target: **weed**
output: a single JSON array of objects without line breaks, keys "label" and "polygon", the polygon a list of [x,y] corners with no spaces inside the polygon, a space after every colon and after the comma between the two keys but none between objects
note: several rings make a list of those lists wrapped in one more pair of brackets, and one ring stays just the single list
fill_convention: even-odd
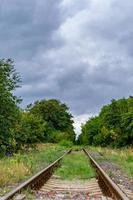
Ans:
[{"label": "weed", "polygon": [[43,145],[39,145],[37,149],[34,149],[32,150],[28,153],[21,153],[23,152],[17,154],[12,157],[8,158],[6,157],[1,159],[0,162],[0,188],[5,188],[5,190],[1,189],[0,191],[0,195],[3,195],[7,189],[6,188],[10,187],[15,186],[19,183],[25,180],[38,171],[49,165],[49,164],[55,160],[64,153],[65,149],[65,148],[58,145],[50,145],[52,144],[46,145],[48,144],[45,145],[41,144]]},{"label": "weed", "polygon": [[89,147],[89,150],[96,151],[97,151],[103,154],[104,157],[113,162],[119,165],[122,170],[125,171],[130,178],[133,178],[133,149],[131,148],[115,149],[108,148],[94,147]]},{"label": "weed", "polygon": [[88,179],[94,177],[95,177],[95,173],[91,166],[90,165],[88,158],[83,154],[83,152],[75,152],[68,155],[62,160],[62,164],[60,168],[59,167],[55,173],[56,175],[61,177],[63,179],[70,179],[68,180],[77,179]]}]

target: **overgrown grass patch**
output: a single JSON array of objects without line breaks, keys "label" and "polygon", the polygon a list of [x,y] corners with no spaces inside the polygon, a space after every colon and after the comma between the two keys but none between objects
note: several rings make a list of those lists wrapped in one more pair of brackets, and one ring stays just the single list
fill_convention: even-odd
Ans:
[{"label": "overgrown grass patch", "polygon": [[91,150],[100,152],[105,158],[119,165],[122,170],[125,171],[130,178],[133,178],[133,149],[131,148],[115,149],[108,148],[96,147],[90,147],[89,149]]},{"label": "overgrown grass patch", "polygon": [[55,160],[65,152],[65,148],[62,146],[50,144],[44,144],[40,145],[37,145],[39,146],[35,149],[33,149],[28,153],[21,153],[23,152],[14,155],[13,157],[8,158],[6,157],[1,159],[0,162],[0,195],[2,195],[10,188],[25,180],[38,171],[49,165],[49,164]]},{"label": "overgrown grass patch", "polygon": [[57,169],[58,170],[54,173],[58,176],[63,179],[70,179],[68,180],[77,179],[89,179],[95,177],[95,173],[93,169],[90,165],[89,160],[83,152],[79,151],[80,152],[72,152],[71,154],[64,156],[66,157],[62,160],[61,167]]}]

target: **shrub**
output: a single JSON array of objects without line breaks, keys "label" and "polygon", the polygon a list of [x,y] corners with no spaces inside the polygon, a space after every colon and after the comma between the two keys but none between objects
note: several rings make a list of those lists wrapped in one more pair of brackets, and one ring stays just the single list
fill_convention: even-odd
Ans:
[{"label": "shrub", "polygon": [[63,140],[58,143],[62,146],[68,147],[72,147],[73,146],[73,142],[68,140]]},{"label": "shrub", "polygon": [[45,141],[47,129],[47,124],[40,118],[42,117],[36,116],[28,112],[23,112],[21,116],[20,122],[16,125],[16,130],[15,128],[16,135],[16,139],[17,147],[20,148],[20,146],[26,145],[30,145],[41,142],[41,141]]}]

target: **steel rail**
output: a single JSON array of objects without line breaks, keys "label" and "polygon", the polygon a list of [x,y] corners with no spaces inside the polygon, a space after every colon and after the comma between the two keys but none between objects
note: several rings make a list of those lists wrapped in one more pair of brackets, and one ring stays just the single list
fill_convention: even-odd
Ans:
[{"label": "steel rail", "polygon": [[30,188],[33,189],[38,189],[50,178],[53,173],[54,169],[58,167],[60,162],[63,158],[65,155],[70,153],[72,149],[70,149],[59,158],[51,164],[39,172],[23,183],[21,184],[10,192],[8,193],[4,196],[0,198],[0,200],[9,200],[13,198],[16,194],[20,192],[24,189]]},{"label": "steel rail", "polygon": [[96,170],[96,172],[98,175],[99,185],[100,183],[103,188],[104,186],[103,192],[105,192],[105,194],[109,194],[114,200],[129,200],[129,199],[126,195],[111,179],[104,171],[100,166],[93,158],[89,153],[89,152],[84,149],[83,150],[85,153],[89,158],[93,166]]}]

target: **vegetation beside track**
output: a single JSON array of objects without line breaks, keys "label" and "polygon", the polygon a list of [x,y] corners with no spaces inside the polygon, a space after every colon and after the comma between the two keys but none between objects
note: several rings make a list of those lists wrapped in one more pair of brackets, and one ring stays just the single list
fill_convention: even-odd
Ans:
[{"label": "vegetation beside track", "polygon": [[74,142],[75,138],[75,135],[73,123],[74,123],[72,114],[70,113],[69,108],[63,101],[63,103],[56,99],[43,99],[38,101],[36,100],[33,104],[29,104],[26,109],[22,109],[18,106],[22,100],[21,98],[14,95],[14,91],[21,85],[21,78],[18,72],[15,70],[13,61],[10,59],[0,59],[0,157],[10,156],[26,147],[32,146],[42,142],[57,143],[63,140]]},{"label": "vegetation beside track", "polygon": [[35,173],[47,166],[52,162],[54,161],[64,153],[66,149],[64,146],[52,144],[40,144],[42,145],[37,145],[36,149],[32,149],[27,153],[21,152],[16,154],[12,157],[6,158],[8,157],[4,157],[4,158],[0,160],[0,195],[2,195],[7,192],[19,183],[25,180]]},{"label": "vegetation beside track", "polygon": [[133,179],[133,150],[132,148],[116,149],[107,148],[97,147],[89,147],[89,150],[96,151],[100,152],[106,159],[113,162],[114,163],[118,164],[123,171],[123,172],[127,172],[126,173],[129,177]]},{"label": "vegetation beside track", "polygon": [[68,180],[77,179],[89,179],[95,177],[95,173],[92,167],[91,167],[88,159],[84,153],[79,151],[80,152],[73,152],[70,154],[65,156],[61,164],[62,164],[60,168],[59,167],[55,173],[58,176],[63,179],[70,179]]},{"label": "vegetation beside track", "polygon": [[121,147],[130,146],[130,148],[133,144],[133,98],[131,95],[129,98],[125,99],[125,98],[117,100],[113,99],[109,105],[107,105],[103,106],[98,116],[94,117],[90,119],[84,124],[82,126],[81,134],[78,139],[78,143],[81,144],[106,147],[108,146],[120,148]]}]

